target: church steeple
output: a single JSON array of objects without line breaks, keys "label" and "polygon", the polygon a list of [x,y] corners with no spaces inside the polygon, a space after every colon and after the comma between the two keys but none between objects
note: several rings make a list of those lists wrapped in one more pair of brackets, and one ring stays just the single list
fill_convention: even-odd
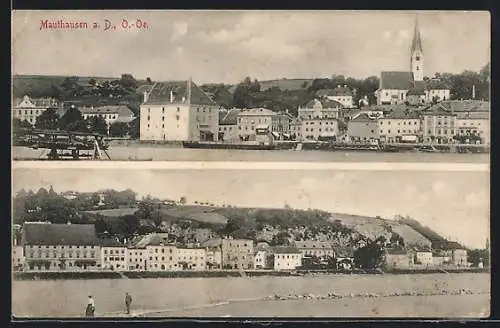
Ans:
[{"label": "church steeple", "polygon": [[414,30],[413,37],[411,45],[411,55],[410,62],[411,70],[413,73],[415,81],[422,81],[424,76],[424,66],[423,53],[422,42],[419,27],[418,17],[416,17],[415,20]]}]

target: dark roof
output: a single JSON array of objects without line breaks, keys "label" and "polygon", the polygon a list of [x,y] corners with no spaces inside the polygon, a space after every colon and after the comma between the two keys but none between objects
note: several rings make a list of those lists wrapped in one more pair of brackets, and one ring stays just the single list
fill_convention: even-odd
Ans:
[{"label": "dark roof", "polygon": [[311,241],[296,241],[294,246],[300,249],[301,248],[306,248],[325,249],[333,249],[333,243],[329,242]]},{"label": "dark roof", "polygon": [[100,246],[105,247],[125,247],[127,246],[113,238],[100,238],[98,241]]},{"label": "dark roof", "polygon": [[219,112],[219,124],[222,125],[236,125],[237,123],[237,116],[241,113],[241,109],[232,109],[226,112]]},{"label": "dark roof", "polygon": [[420,50],[418,51],[423,52],[422,48],[422,44],[421,37],[418,24],[418,20],[417,18],[415,24],[414,28],[414,32],[411,47],[411,51]]},{"label": "dark roof", "polygon": [[300,250],[295,247],[285,246],[274,246],[276,247],[272,247],[271,249],[274,254],[299,254],[300,252]]},{"label": "dark roof", "polygon": [[420,118],[420,114],[418,112],[410,110],[403,110],[399,109],[390,112],[384,115],[383,119],[418,119]]},{"label": "dark roof", "polygon": [[406,250],[400,249],[389,249],[385,252],[387,252],[387,254],[394,255],[408,255],[408,252]]},{"label": "dark roof", "polygon": [[176,103],[182,103],[183,98],[188,102],[188,86],[190,83],[191,89],[191,96],[190,103],[196,105],[215,105],[217,104],[194,83],[189,81],[175,81],[156,83],[149,93],[148,100],[145,105],[166,104],[171,102],[170,96],[172,91],[174,97],[173,102]]},{"label": "dark roof", "polygon": [[426,83],[425,81],[414,81],[414,86],[408,91],[407,95],[425,95]]},{"label": "dark roof", "polygon": [[455,112],[469,112],[467,111],[474,112],[490,112],[490,102],[485,101],[473,100],[451,100],[443,101],[438,104],[440,108]]},{"label": "dark roof", "polygon": [[23,229],[23,244],[26,245],[98,245],[98,240],[95,233],[95,226],[86,224],[54,224],[32,223],[25,223]]},{"label": "dark roof", "polygon": [[381,72],[380,89],[406,90],[411,90],[414,86],[414,78],[412,72],[397,72],[391,71],[389,72]]},{"label": "dark roof", "polygon": [[126,116],[133,116],[134,114],[128,107],[128,106],[123,105],[119,105],[117,106],[107,106],[93,107],[95,108],[89,107],[83,107],[79,108],[79,111],[83,114],[117,114],[121,117]]},{"label": "dark roof", "polygon": [[141,94],[143,94],[145,92],[150,92],[154,85],[148,84],[144,84],[137,87],[136,92],[136,93]]},{"label": "dark roof", "polygon": [[445,107],[440,103],[437,104],[429,108],[424,111],[422,111],[422,115],[427,116],[455,116],[457,115]]}]

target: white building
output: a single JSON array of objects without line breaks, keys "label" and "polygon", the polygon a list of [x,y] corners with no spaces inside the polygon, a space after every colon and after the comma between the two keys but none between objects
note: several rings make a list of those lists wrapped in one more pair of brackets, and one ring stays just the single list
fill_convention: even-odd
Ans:
[{"label": "white building", "polygon": [[342,105],[343,108],[349,109],[354,107],[353,97],[353,93],[350,88],[346,85],[339,85],[333,89],[322,89],[317,91],[316,94],[317,97],[325,97],[330,100],[338,102]]},{"label": "white building", "polygon": [[15,104],[12,108],[12,117],[20,120],[25,121],[33,125],[35,124],[37,119],[43,112],[49,108],[56,108],[60,105],[57,100],[52,98],[47,98],[33,99],[26,95],[21,99],[14,100],[14,104]]},{"label": "white building", "polygon": [[335,257],[335,252],[333,247],[333,243],[329,242],[311,241],[295,241],[294,245],[301,253],[303,257],[309,256],[322,257],[326,256],[331,257]]},{"label": "white building", "polygon": [[120,243],[113,240],[102,240],[101,243],[100,255],[101,257],[101,267],[103,270],[122,271],[128,271],[128,250],[126,246]]},{"label": "white building", "polygon": [[208,270],[212,270],[221,269],[222,267],[222,253],[221,249],[217,247],[212,247],[214,248],[207,247],[206,250],[206,265]]},{"label": "white building", "polygon": [[205,271],[207,267],[206,263],[207,259],[207,253],[205,248],[178,248],[178,264],[181,269],[184,270]]},{"label": "white building", "polygon": [[342,108],[342,104],[340,102],[327,99],[328,98],[316,98],[299,107],[298,110],[298,118],[302,120],[307,119],[339,119],[339,113]]},{"label": "white building", "polygon": [[265,130],[270,135],[272,131],[273,126],[273,122],[276,118],[276,113],[268,109],[262,108],[252,108],[243,110],[237,114],[237,131],[239,137],[246,141],[256,141],[258,138],[258,129]]},{"label": "white building", "polygon": [[79,108],[80,113],[81,112],[84,119],[88,119],[92,117],[99,117],[103,118],[108,126],[116,122],[129,123],[135,119],[134,113],[126,106],[122,105],[117,106],[113,106],[91,107],[83,107]]},{"label": "white building", "polygon": [[238,129],[237,118],[241,111],[242,110],[236,109],[227,110],[219,111],[219,140],[222,141],[229,142],[240,141],[240,134]]},{"label": "white building", "polygon": [[432,252],[430,251],[426,251],[420,250],[422,251],[417,251],[415,255],[416,257],[416,264],[425,265],[432,265],[433,263],[433,259]]},{"label": "white building", "polygon": [[23,232],[22,245],[24,246],[25,266],[25,271],[88,271],[100,269],[100,247],[96,237],[94,225],[82,224],[53,224],[25,223],[23,227]]},{"label": "white building", "polygon": [[273,247],[272,251],[274,255],[274,271],[294,270],[302,265],[302,256],[301,251],[294,247]]},{"label": "white building", "polygon": [[150,92],[144,94],[144,102],[140,107],[140,140],[147,141],[218,141],[219,124],[218,105],[213,101],[190,80],[187,81],[156,83]]},{"label": "white building", "polygon": [[409,111],[396,110],[378,119],[379,129],[379,136],[380,140],[389,143],[398,143],[402,141],[403,137],[408,136],[414,137],[418,139],[422,136],[421,121],[420,117],[418,113]]}]

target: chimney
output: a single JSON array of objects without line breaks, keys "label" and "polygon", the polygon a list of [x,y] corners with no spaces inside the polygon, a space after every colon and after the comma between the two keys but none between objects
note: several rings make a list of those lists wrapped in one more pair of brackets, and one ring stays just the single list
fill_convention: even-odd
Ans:
[{"label": "chimney", "polygon": [[143,96],[143,101],[145,104],[148,100],[148,97],[149,95],[147,91],[144,91]]},{"label": "chimney", "polygon": [[475,99],[475,85],[473,85],[472,90],[472,99]]},{"label": "chimney", "polygon": [[188,104],[191,104],[191,95],[192,79],[190,75],[188,82],[187,96]]},{"label": "chimney", "polygon": [[170,103],[173,103],[174,99],[174,97],[173,90],[170,90]]}]

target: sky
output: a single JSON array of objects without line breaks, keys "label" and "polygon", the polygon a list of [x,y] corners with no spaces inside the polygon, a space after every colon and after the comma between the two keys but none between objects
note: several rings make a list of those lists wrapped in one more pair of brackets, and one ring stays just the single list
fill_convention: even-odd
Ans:
[{"label": "sky", "polygon": [[196,201],[210,202],[219,205],[226,204],[242,206],[283,208],[286,203],[293,208],[313,208],[342,213],[375,216],[391,219],[397,214],[410,216],[433,229],[445,237],[465,244],[470,247],[483,248],[488,237],[490,217],[489,208],[489,172],[427,171],[401,171],[279,170],[200,170],[92,169],[22,169],[13,169],[13,193],[22,189],[35,191],[42,187],[48,188],[52,185],[56,192],[70,191],[93,192],[104,189],[124,190],[130,188],[138,193],[139,197],[150,195],[161,198],[178,199],[184,195],[189,203]]},{"label": "sky", "polygon": [[[417,12],[321,11],[255,11],[13,11],[12,34],[13,74],[34,75],[68,75],[117,77],[129,72],[137,78],[149,77],[157,81],[186,79],[191,76],[199,84],[213,82],[236,83],[248,76],[262,80],[280,78],[319,78],[339,74],[361,79],[388,70],[409,70],[409,50]],[[477,71],[490,60],[490,12],[456,12],[419,12],[418,17],[423,43],[425,71],[430,77],[436,72],[459,73],[466,69]],[[65,30],[40,30],[40,20],[98,22],[101,29]],[[148,24],[148,29],[119,28],[122,17],[133,23],[138,19]],[[103,31],[105,19],[118,26],[116,30]]]}]

